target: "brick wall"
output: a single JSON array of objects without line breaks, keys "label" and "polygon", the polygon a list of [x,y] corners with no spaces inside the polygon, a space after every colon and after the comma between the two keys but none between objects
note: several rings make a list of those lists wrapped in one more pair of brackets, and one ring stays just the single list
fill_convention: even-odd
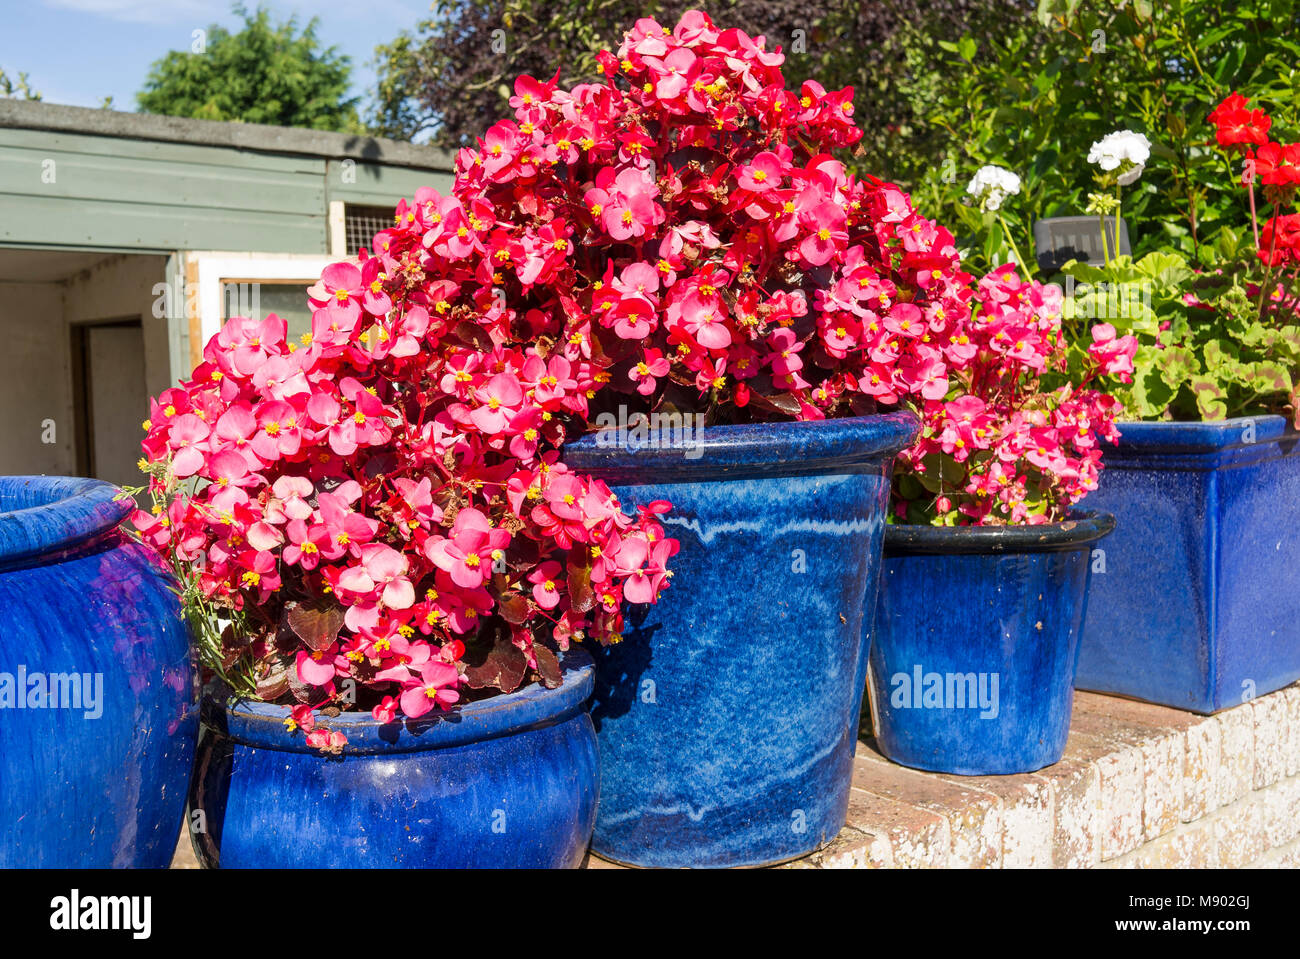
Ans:
[{"label": "brick wall", "polygon": [[1300,866],[1300,684],[1209,717],[1097,694],[1077,693],[1066,755],[1060,763],[1032,774],[994,777],[961,777],[924,773],[888,763],[867,737],[859,744],[847,827],[828,848],[790,866],[808,868],[941,867],[1194,867]]}]

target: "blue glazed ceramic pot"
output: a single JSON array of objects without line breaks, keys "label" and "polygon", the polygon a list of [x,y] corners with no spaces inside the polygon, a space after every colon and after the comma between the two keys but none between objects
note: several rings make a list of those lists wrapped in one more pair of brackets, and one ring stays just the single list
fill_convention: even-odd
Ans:
[{"label": "blue glazed ceramic pot", "polygon": [[875,595],[892,457],[913,439],[918,423],[908,413],[825,421],[717,427],[701,431],[686,448],[657,433],[650,446],[592,433],[564,449],[568,466],[607,480],[626,507],[667,499],[674,506],[663,522],[682,547],[671,563],[671,586],[654,606],[631,608],[624,642],[598,651],[594,714],[600,745],[603,787],[591,849],[605,859],[657,867],[758,865],[786,860],[814,851],[837,835],[845,820],[862,689],[863,608]]},{"label": "blue glazed ceramic pot", "polygon": [[573,868],[581,863],[591,834],[599,786],[596,740],[587,709],[594,681],[590,657],[575,647],[562,658],[563,684],[554,690],[537,684],[430,717],[382,725],[367,712],[317,717],[319,723],[346,734],[348,741],[341,756],[325,756],[283,725],[289,708],[249,702],[225,709],[205,699],[204,721],[190,794],[189,815],[196,854],[203,866],[233,868]]},{"label": "blue glazed ceramic pot", "polygon": [[118,488],[97,480],[57,477],[0,477],[0,836],[0,867],[165,867],[170,863],[182,822],[185,790],[194,750],[197,699],[188,636],[171,578],[151,551],[117,530],[134,504],[114,500]]},{"label": "blue glazed ceramic pot", "polygon": [[1084,505],[1112,512],[1120,525],[1097,563],[1076,681],[1078,688],[1125,695],[1181,709],[1210,714],[1300,680],[1300,447],[1300,436],[1281,416],[1261,416],[1212,423],[1121,423],[1121,442],[1107,449],[1098,491],[1089,495]]},{"label": "blue glazed ceramic pot", "polygon": [[912,768],[965,775],[1013,774],[1039,769],[1060,760],[1068,735],[1080,631],[1087,605],[1091,547],[1116,525],[1108,514],[1088,513],[1056,525],[1011,527],[889,526],[885,540],[885,560],[870,656],[869,680],[873,723],[878,746],[889,759]]}]

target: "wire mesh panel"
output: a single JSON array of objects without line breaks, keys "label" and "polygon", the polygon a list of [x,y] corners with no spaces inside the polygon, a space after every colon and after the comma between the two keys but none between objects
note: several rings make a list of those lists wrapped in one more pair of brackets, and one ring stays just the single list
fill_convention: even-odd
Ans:
[{"label": "wire mesh panel", "polygon": [[393,226],[394,207],[368,206],[347,204],[345,208],[345,233],[346,251],[348,255],[354,255],[362,249],[370,250],[374,235],[378,232]]}]

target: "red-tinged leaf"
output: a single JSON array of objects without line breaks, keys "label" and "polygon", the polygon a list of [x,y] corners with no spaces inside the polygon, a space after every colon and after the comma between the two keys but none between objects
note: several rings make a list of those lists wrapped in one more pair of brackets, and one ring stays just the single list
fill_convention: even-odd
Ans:
[{"label": "red-tinged leaf", "polygon": [[528,600],[524,595],[517,591],[510,591],[502,594],[498,599],[498,609],[503,619],[511,625],[518,625],[527,621],[530,617],[531,613]]},{"label": "red-tinged leaf", "polygon": [[796,416],[799,412],[801,408],[799,400],[791,394],[787,393],[778,393],[767,398],[772,405],[779,411],[789,416]]},{"label": "red-tinged leaf", "polygon": [[464,675],[469,686],[475,689],[496,688],[504,692],[511,692],[518,688],[527,673],[528,663],[524,654],[507,635],[499,633],[493,647],[481,664],[468,666]]},{"label": "red-tinged leaf", "polygon": [[550,689],[558,688],[562,683],[563,679],[558,659],[553,651],[540,643],[533,643],[533,651],[537,664],[537,671],[544,686]]},{"label": "red-tinged leaf", "polygon": [[235,652],[241,652],[251,644],[251,638],[246,633],[236,630],[233,623],[226,625],[221,634],[221,644],[224,653]]},{"label": "red-tinged leaf", "polygon": [[878,412],[878,407],[874,397],[860,393],[855,393],[851,395],[849,403],[851,411],[857,416],[871,415]]},{"label": "red-tinged leaf", "polygon": [[309,606],[297,603],[288,604],[285,609],[286,625],[313,651],[322,651],[330,647],[337,639],[338,635],[344,624],[344,612],[341,606],[332,602],[320,602]]},{"label": "red-tinged leaf", "polygon": [[749,392],[747,405],[761,411],[768,413],[779,413],[780,411],[771,400],[770,396],[757,389],[750,388]]},{"label": "red-tinged leaf", "polygon": [[596,365],[606,369],[622,361],[629,359],[643,347],[640,341],[628,340],[594,328],[591,335],[592,357]]},{"label": "red-tinged leaf", "polygon": [[277,661],[269,664],[269,668],[257,678],[256,691],[259,698],[266,702],[275,702],[290,691],[289,669],[281,662]]},{"label": "red-tinged leaf", "polygon": [[454,335],[467,345],[479,350],[487,351],[492,349],[493,345],[489,334],[475,323],[461,322],[452,331]]},{"label": "red-tinged leaf", "polygon": [[569,555],[567,566],[567,585],[572,608],[579,613],[584,613],[592,609],[596,604],[596,598],[591,582],[592,565],[590,558],[575,551]]}]

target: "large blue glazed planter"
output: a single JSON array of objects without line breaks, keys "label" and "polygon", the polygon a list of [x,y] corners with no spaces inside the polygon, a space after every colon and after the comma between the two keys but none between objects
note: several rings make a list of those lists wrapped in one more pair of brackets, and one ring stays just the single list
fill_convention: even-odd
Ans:
[{"label": "large blue glazed planter", "polygon": [[117,529],[134,504],[114,499],[119,489],[98,480],[59,477],[15,476],[0,478],[0,836],[0,867],[91,868],[168,866],[181,828],[197,720],[197,691],[188,636],[172,580],[154,553]]},{"label": "large blue glazed planter", "polygon": [[1112,516],[1091,512],[1057,524],[1011,527],[889,526],[885,540],[885,558],[870,655],[869,684],[876,741],[885,757],[903,765],[930,771],[967,775],[1026,773],[1057,762],[1064,751],[1070,720],[1080,631],[1087,606],[1091,547],[1116,525]]},{"label": "large blue glazed planter", "polygon": [[587,710],[594,685],[590,656],[574,647],[562,657],[563,682],[553,690],[534,683],[512,693],[464,705],[435,717],[382,724],[367,713],[345,713],[333,718],[317,714],[317,722],[348,736],[341,756],[324,755],[285,727],[289,708],[250,702],[223,708],[207,698],[190,796],[191,838],[200,863],[211,868],[574,868],[582,862],[591,834],[599,788],[596,738]]},{"label": "large blue glazed planter", "polygon": [[1186,710],[1209,714],[1300,680],[1300,534],[1300,436],[1281,416],[1263,416],[1213,422],[1120,424],[1121,441],[1107,449],[1099,489],[1088,496],[1084,505],[1114,513],[1119,527],[1097,558],[1088,622],[1084,630],[1076,685],[1082,689],[1119,694]]},{"label": "large blue glazed planter", "polygon": [[876,589],[892,460],[917,432],[917,421],[907,413],[825,421],[713,427],[688,442],[673,443],[665,432],[652,434],[651,443],[593,433],[566,447],[562,457],[571,468],[606,480],[626,507],[666,499],[674,505],[663,522],[682,547],[671,563],[671,586],[654,606],[631,608],[623,642],[597,651],[594,715],[600,746],[603,785],[591,850],[613,862],[658,867],[767,865],[807,854],[834,838],[845,822],[862,689],[863,608]]}]

